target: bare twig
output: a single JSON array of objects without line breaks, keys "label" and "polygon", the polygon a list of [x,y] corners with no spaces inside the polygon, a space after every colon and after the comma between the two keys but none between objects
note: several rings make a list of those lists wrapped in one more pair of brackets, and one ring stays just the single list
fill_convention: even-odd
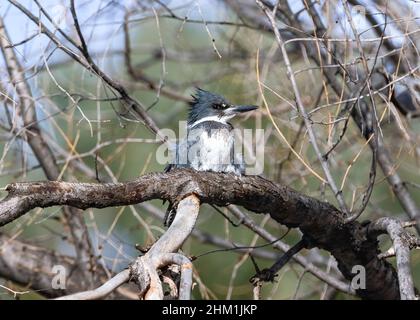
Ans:
[{"label": "bare twig", "polygon": [[267,282],[273,282],[278,273],[284,265],[285,265],[298,253],[308,245],[305,239],[303,239],[292,247],[281,256],[270,268],[264,269],[258,272],[250,279],[253,283],[262,281]]},{"label": "bare twig", "polygon": [[284,61],[286,66],[289,78],[292,86],[298,109],[303,119],[313,148],[320,162],[329,185],[338,201],[340,208],[343,212],[348,213],[348,209],[345,203],[342,193],[337,187],[333,177],[330,171],[328,161],[323,156],[319,147],[316,136],[313,129],[312,124],[303,104],[300,93],[289,58],[281,33],[279,31],[273,12],[269,11],[262,1],[256,0],[256,2],[268,18],[270,22],[275,35],[275,37],[282,52]]},{"label": "bare twig", "polygon": [[401,298],[403,300],[416,300],[417,298],[415,294],[414,284],[411,272],[410,263],[410,244],[409,239],[412,237],[405,231],[401,222],[391,218],[380,218],[371,225],[369,229],[370,233],[374,234],[378,232],[384,231],[388,233],[393,243],[393,247],[395,251],[397,262],[398,275]]},{"label": "bare twig", "polygon": [[120,286],[129,280],[130,272],[128,269],[122,271],[103,284],[103,285],[93,290],[81,292],[70,295],[60,297],[55,300],[91,300],[100,299],[105,297],[111,293]]},{"label": "bare twig", "polygon": [[[60,178],[60,170],[58,166],[54,155],[49,145],[46,143],[38,123],[34,101],[31,90],[28,83],[25,78],[22,67],[17,58],[13,48],[6,48],[9,43],[9,38],[2,20],[0,17],[0,45],[8,70],[10,79],[15,85],[16,90],[19,96],[20,107],[20,111],[25,129],[25,136],[31,148],[49,180],[55,180]],[[95,265],[92,249],[86,226],[83,220],[76,210],[66,207],[63,211],[70,228],[73,239],[75,243],[76,252],[78,256],[79,266],[88,274],[90,273],[89,269]],[[88,261],[90,266],[86,267]]]},{"label": "bare twig", "polygon": [[[45,34],[49,38],[62,50],[67,54],[75,61],[79,63],[87,69],[95,74],[113,89],[119,93],[121,99],[126,105],[126,107],[136,113],[144,123],[146,127],[156,134],[158,134],[163,142],[165,138],[159,135],[160,130],[152,118],[147,114],[143,106],[136,100],[130,96],[126,90],[121,84],[114,80],[101,70],[93,60],[88,51],[85,51],[82,46],[78,46],[78,48],[82,53],[84,59],[61,43],[57,37],[35,16],[25,7],[15,0],[7,0],[23,13],[39,27],[41,32]],[[82,37],[81,33],[78,35]]]}]

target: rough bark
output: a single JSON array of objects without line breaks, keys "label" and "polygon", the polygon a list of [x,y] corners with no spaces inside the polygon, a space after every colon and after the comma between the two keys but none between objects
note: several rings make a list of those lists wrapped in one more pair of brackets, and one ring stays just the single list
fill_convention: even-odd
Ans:
[{"label": "rough bark", "polygon": [[83,209],[92,207],[97,208],[134,204],[153,199],[169,200],[176,203],[188,195],[195,194],[202,203],[210,203],[220,206],[231,204],[240,205],[256,213],[269,213],[274,220],[289,227],[298,228],[312,241],[313,245],[330,252],[337,259],[339,268],[345,277],[350,280],[354,276],[351,272],[353,265],[360,265],[366,267],[367,289],[356,291],[360,297],[368,299],[396,299],[400,298],[397,273],[389,263],[376,257],[379,252],[377,240],[367,236],[368,224],[363,225],[356,221],[345,224],[345,215],[330,204],[302,194],[286,186],[280,185],[258,176],[239,176],[208,172],[198,172],[186,169],[162,173],[153,173],[142,176],[133,181],[113,184],[75,183],[50,181],[42,182],[14,183],[7,186],[8,195],[0,204],[0,225],[7,224],[35,207],[48,207],[58,205],[68,205]]}]

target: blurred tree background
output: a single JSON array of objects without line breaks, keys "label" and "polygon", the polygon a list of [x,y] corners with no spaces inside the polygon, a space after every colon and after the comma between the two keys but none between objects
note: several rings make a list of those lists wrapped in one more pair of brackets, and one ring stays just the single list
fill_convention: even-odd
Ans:
[{"label": "blurred tree background", "polygon": [[[339,200],[327,183],[320,180],[314,173],[325,178],[321,163],[311,141],[307,125],[297,107],[296,98],[282,53],[270,22],[255,1],[145,1],[77,0],[76,9],[89,54],[102,71],[126,90],[129,95],[141,104],[160,129],[166,128],[178,133],[188,114],[188,102],[196,87],[219,93],[235,104],[258,104],[258,112],[233,120],[234,126],[264,130],[263,141],[255,141],[248,151],[255,150],[255,144],[264,144],[264,177],[340,207]],[[283,38],[303,105],[310,116],[311,126],[323,154],[328,153],[329,170],[349,211],[356,211],[366,205],[358,220],[372,220],[386,216],[409,221],[414,219],[401,202],[380,166],[376,168],[375,182],[370,181],[373,152],[366,138],[350,115],[349,107],[362,111],[358,100],[364,100],[375,112],[376,133],[384,143],[395,170],[415,203],[420,207],[419,122],[416,117],[419,89],[418,79],[419,5],[417,1],[344,1],[355,23],[349,23],[342,1],[283,1],[276,14],[278,27]],[[18,2],[44,24],[63,45],[77,52],[70,40],[80,44],[68,1],[56,0],[1,1],[0,12],[12,45],[31,89],[39,125],[59,165],[61,180],[93,182],[127,181],[149,172],[162,171],[165,165],[157,161],[156,152],[161,143],[155,135],[120,97],[120,93],[95,72],[82,65],[53,42],[14,2]],[[251,299],[253,295],[249,280],[255,273],[255,263],[261,269],[270,266],[282,252],[248,227],[228,208],[219,208],[224,215],[208,205],[202,205],[195,231],[181,250],[188,256],[195,256],[193,298],[198,299]],[[110,273],[121,271],[140,254],[134,245],[149,246],[166,231],[161,221],[167,205],[154,200],[146,203],[123,207],[86,210],[83,214],[95,254]],[[45,173],[27,143],[14,130],[22,126],[16,106],[19,98],[8,75],[5,61],[1,58],[1,102],[0,185],[5,186],[11,182],[45,180]],[[1,232],[13,238],[73,256],[75,252],[60,207],[37,209],[2,228]],[[334,289],[293,260],[280,271],[276,282],[263,284],[262,298],[267,299],[355,299],[353,295]],[[299,241],[301,234],[297,229],[290,230],[265,216],[246,212],[246,216],[283,243],[292,245]],[[309,263],[343,281],[334,259],[328,252],[314,248],[300,253]],[[42,288],[32,291],[29,287],[2,277],[0,282],[4,287],[31,292],[18,296],[23,299],[42,298]],[[420,284],[420,255],[418,250],[412,250],[411,261],[414,282]],[[400,109],[396,98],[402,93],[410,93],[412,108]],[[326,29],[321,36],[310,10],[315,10]],[[341,95],[333,90],[328,71],[340,86]],[[14,298],[10,291],[0,288],[1,299]],[[386,251],[392,243],[384,237],[380,247]],[[372,194],[365,205],[366,188],[373,188]],[[276,1],[262,1],[271,10]],[[360,45],[355,41],[352,26],[356,28]],[[372,73],[366,78],[364,62]],[[375,92],[372,102],[368,92]],[[396,264],[391,256],[387,261]]]}]

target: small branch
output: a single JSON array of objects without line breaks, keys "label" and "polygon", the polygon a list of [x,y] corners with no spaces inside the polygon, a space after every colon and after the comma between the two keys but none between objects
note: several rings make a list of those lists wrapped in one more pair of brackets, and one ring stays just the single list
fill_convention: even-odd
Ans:
[{"label": "small branch", "polygon": [[[175,254],[185,241],[190,235],[198,217],[200,202],[196,195],[190,195],[180,201],[177,209],[177,213],[173,222],[166,232],[159,239],[144,256],[139,257],[130,268],[131,278],[139,284],[140,290],[146,300],[163,300],[163,295],[162,284],[157,273],[157,269],[172,263],[178,264],[181,269],[181,279],[178,298],[182,300],[189,300],[192,286],[192,266],[191,261],[181,254]],[[144,278],[149,279],[147,286],[144,283]]]},{"label": "small branch", "polygon": [[81,45],[79,48],[83,54],[84,56],[89,55],[89,53],[88,48],[81,30],[77,15],[74,3],[74,0],[71,0],[70,3],[70,9],[73,19],[75,28],[80,41]]},{"label": "small branch", "polygon": [[[0,232],[0,277],[25,286],[45,297],[49,298],[53,298],[65,295],[69,295],[86,290],[86,284],[83,280],[85,276],[81,269],[74,269],[77,262],[74,257],[63,255],[51,250],[28,243],[17,240]],[[52,288],[53,279],[58,274],[54,271],[54,266],[63,266],[66,277],[65,287],[58,289]],[[100,267],[95,271],[98,279],[102,281],[108,280],[107,274]],[[116,293],[116,297],[126,297],[125,295]]]},{"label": "small branch", "polygon": [[[141,82],[145,84],[147,89],[152,90],[159,92],[163,95],[171,99],[182,101],[187,103],[191,101],[191,98],[183,95],[178,92],[174,89],[166,88],[163,86],[158,84],[146,75],[144,73],[140,68],[135,68],[132,63],[131,54],[132,51],[129,30],[129,25],[128,20],[130,16],[130,12],[127,12],[125,15],[123,27],[124,35],[124,44],[125,48],[124,53],[124,58],[126,67],[128,73],[133,80]],[[166,51],[160,48],[158,53],[153,59],[160,57],[166,56]]]},{"label": "small branch", "polygon": [[369,232],[374,235],[379,232],[386,231],[392,240],[397,262],[397,268],[401,299],[404,300],[416,300],[417,298],[415,294],[414,283],[411,272],[410,263],[410,242],[409,240],[412,236],[405,231],[402,224],[394,219],[390,218],[380,218],[369,226]]},{"label": "small branch", "polygon": [[[410,193],[396,170],[388,148],[385,144],[381,136],[377,134],[377,144],[371,141],[370,146],[373,152],[376,147],[377,160],[385,176],[395,195],[398,199],[408,216],[412,219],[417,220],[416,230],[420,235],[420,211]],[[323,72],[329,84],[343,104],[344,100],[342,98],[344,92],[344,97],[351,97],[354,90],[348,82],[344,88],[338,79],[334,71],[328,68],[324,68]],[[360,113],[353,107],[351,115],[365,139],[369,139],[369,132],[365,129],[368,121],[362,115],[367,112]],[[307,10],[316,28],[317,34],[322,35],[328,33],[322,22],[322,20],[317,11],[310,6]],[[318,52],[316,52],[304,42],[305,47],[315,63],[322,66],[323,61],[328,61],[327,55],[321,50],[321,57],[318,57]],[[362,109],[366,112],[369,108],[363,99],[356,99]],[[289,23],[292,23],[294,28],[302,28],[299,22],[293,20]],[[335,56],[337,52],[334,52],[330,55]]]},{"label": "small branch", "polygon": [[129,280],[130,273],[128,269],[122,271],[106,282],[101,286],[96,289],[77,293],[70,295],[59,297],[54,300],[92,300],[101,299],[105,297],[111,293],[120,286]]},{"label": "small branch", "polygon": [[118,82],[114,80],[98,67],[88,52],[85,52],[81,46],[77,46],[77,49],[82,52],[83,58],[60,42],[56,35],[47,28],[38,17],[34,15],[24,6],[15,0],[8,0],[11,4],[17,8],[39,27],[41,33],[45,34],[57,47],[68,55],[74,60],[103,80],[108,86],[118,92],[122,101],[130,111],[133,111],[143,122],[146,127],[152,132],[156,134],[164,141],[165,139],[160,134],[160,130],[154,121],[147,113],[143,105],[129,95],[126,89]]},{"label": "small branch", "polygon": [[260,300],[261,298],[261,293],[262,283],[263,282],[260,281],[256,282],[253,286],[253,300]]},{"label": "small branch", "polygon": [[285,265],[298,253],[307,246],[307,240],[303,239],[292,247],[279,258],[270,268],[259,271],[249,280],[253,283],[261,282],[262,281],[267,282],[271,282],[275,281],[275,278],[280,270]]},{"label": "small branch", "polygon": [[[350,295],[356,295],[355,291],[351,287],[349,283],[346,283],[338,279],[332,275],[324,271],[320,268],[311,263],[304,255],[296,254],[291,257],[294,261],[294,262],[300,265],[314,276],[320,280],[324,282],[334,288]],[[237,208],[233,206],[229,206],[229,208],[234,215],[240,220],[242,221],[242,224],[257,234],[262,238],[268,241],[272,242],[273,247],[283,252],[287,252],[292,249],[289,245],[276,238],[264,228],[261,227],[253,220],[248,216],[242,212]],[[256,257],[255,256],[254,251],[252,251],[252,256]]]},{"label": "small branch", "polygon": [[257,0],[255,1],[270,21],[276,39],[279,47],[280,47],[287,70],[288,76],[290,80],[298,109],[302,117],[306,127],[311,144],[320,162],[329,185],[335,196],[341,209],[344,213],[348,213],[348,209],[345,203],[341,190],[338,189],[330,170],[328,162],[323,156],[318,145],[317,139],[310,119],[303,104],[300,93],[289,58],[283,39],[272,12],[271,13],[262,1]]},{"label": "small branch", "polygon": [[93,290],[78,293],[58,298],[55,300],[88,300],[101,299],[107,296],[124,283],[133,280],[139,285],[141,295],[147,300],[162,300],[164,296],[163,291],[162,283],[157,272],[159,268],[172,264],[176,264],[180,266],[181,274],[178,297],[181,300],[189,300],[191,295],[192,281],[192,264],[190,260],[181,254],[175,253],[190,235],[196,222],[198,215],[200,203],[199,199],[195,195],[191,195],[180,201],[175,218],[169,229],[164,234],[150,249],[145,255],[141,256],[127,269],[122,271],[98,288]]},{"label": "small branch", "polygon": [[[0,49],[3,54],[9,75],[10,81],[14,84],[16,92],[19,98],[19,106],[24,128],[24,135],[37,160],[40,164],[48,180],[56,180],[60,178],[60,169],[56,162],[54,154],[50,147],[45,140],[41,129],[38,123],[35,104],[29,84],[26,79],[23,69],[15,53],[14,48],[7,47],[10,43],[8,33],[0,16]],[[75,249],[77,254],[79,267],[86,272],[86,279],[93,279],[89,269],[93,269],[95,265],[94,255],[88,234],[87,228],[84,221],[74,208],[63,208],[63,212],[67,222],[73,239],[75,244]]]},{"label": "small branch", "polygon": [[192,285],[193,277],[192,268],[192,264],[190,260],[182,254],[173,253],[169,253],[162,256],[162,261],[165,265],[174,264],[179,265],[180,267],[181,276],[178,293],[178,300],[190,300],[191,296]]}]

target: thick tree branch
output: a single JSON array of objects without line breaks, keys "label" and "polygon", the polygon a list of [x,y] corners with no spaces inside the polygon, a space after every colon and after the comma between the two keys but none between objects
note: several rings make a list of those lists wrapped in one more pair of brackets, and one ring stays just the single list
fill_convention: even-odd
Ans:
[{"label": "thick tree branch", "polygon": [[313,244],[332,253],[337,260],[339,269],[349,281],[354,276],[351,272],[353,265],[363,265],[366,269],[367,290],[358,290],[357,294],[363,298],[380,299],[396,299],[400,298],[397,274],[391,265],[377,257],[379,252],[376,239],[367,238],[367,227],[355,221],[346,224],[344,214],[328,203],[304,195],[288,187],[277,184],[258,176],[240,176],[184,169],[163,173],[153,173],[142,176],[133,181],[122,183],[94,184],[90,183],[75,183],[48,181],[44,182],[14,183],[7,186],[8,195],[0,204],[0,225],[7,224],[35,207],[48,207],[58,205],[68,205],[83,209],[91,207],[100,208],[133,204],[153,199],[169,200],[175,203],[189,195],[194,194],[204,203],[210,203],[221,206],[236,204],[257,213],[269,213],[274,220],[289,227],[298,227]]}]

